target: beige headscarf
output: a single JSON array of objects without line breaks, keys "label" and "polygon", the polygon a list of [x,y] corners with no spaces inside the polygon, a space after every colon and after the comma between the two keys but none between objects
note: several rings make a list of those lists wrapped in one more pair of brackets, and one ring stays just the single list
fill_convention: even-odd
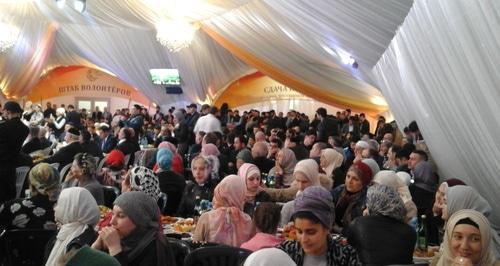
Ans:
[{"label": "beige headscarf", "polygon": [[60,187],[59,172],[54,168],[46,163],[39,163],[32,168],[29,175],[30,184],[32,196],[39,194],[43,195],[47,195],[51,201],[57,201],[60,191],[61,185]]},{"label": "beige headscarf", "polygon": [[326,148],[328,149],[323,149],[321,152],[321,156],[324,156],[326,163],[327,166],[323,168],[327,176],[331,178],[333,174],[333,171],[342,165],[343,161],[344,158],[342,154],[341,154],[335,150],[330,148]]},{"label": "beige headscarf", "polygon": [[491,240],[491,232],[490,225],[487,218],[479,212],[472,210],[466,209],[455,212],[449,219],[446,225],[446,230],[444,238],[443,245],[442,254],[436,266],[445,266],[452,265],[454,258],[451,246],[451,242],[453,231],[457,223],[461,220],[465,218],[469,218],[478,225],[481,235],[481,247],[482,245],[480,261],[477,265],[486,266],[490,266],[495,265],[495,260],[492,249],[490,248]]},{"label": "beige headscarf", "polygon": [[311,159],[306,159],[298,162],[295,167],[294,172],[294,173],[299,172],[303,173],[306,177],[306,178],[310,180],[311,184],[311,186],[318,186],[320,185],[319,174],[319,167],[315,160]]}]

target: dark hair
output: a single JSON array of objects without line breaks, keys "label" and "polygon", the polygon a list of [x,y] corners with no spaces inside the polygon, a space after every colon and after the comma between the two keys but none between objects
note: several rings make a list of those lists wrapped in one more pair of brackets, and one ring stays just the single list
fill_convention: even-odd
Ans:
[{"label": "dark hair", "polygon": [[29,130],[29,134],[34,137],[37,138],[38,138],[39,133],[40,131],[40,127],[36,126],[30,126]]},{"label": "dark hair", "polygon": [[268,202],[258,204],[253,215],[253,220],[257,229],[258,229],[263,233],[271,234],[275,234],[280,220],[280,213],[281,211],[279,206],[274,203]]},{"label": "dark hair", "polygon": [[392,153],[397,154],[402,148],[401,146],[397,145],[392,145]]},{"label": "dark hair", "polygon": [[408,160],[410,155],[412,151],[412,150],[407,149],[403,148],[397,152],[396,153],[396,158],[400,159],[404,158]]},{"label": "dark hair", "polygon": [[321,107],[317,109],[316,113],[323,117],[326,117],[327,113],[326,109]]},{"label": "dark hair", "polygon": [[419,132],[419,129],[416,121],[412,121],[408,126],[409,131],[413,133],[417,132],[418,130]]},{"label": "dark hair", "polygon": [[428,156],[426,152],[422,150],[415,150],[412,153],[418,154],[421,157],[426,161],[428,160]]},{"label": "dark hair", "polygon": [[307,135],[312,135],[316,136],[317,132],[316,134],[316,130],[312,129],[309,129],[306,134]]},{"label": "dark hair", "polygon": [[477,228],[478,229],[480,229],[478,224],[468,217],[464,218],[458,221],[455,225],[455,228],[457,225],[464,224],[465,224],[473,226]]},{"label": "dark hair", "polygon": [[410,151],[411,152],[415,150],[416,148],[417,147],[413,144],[411,143],[408,143],[404,144],[402,148]]},{"label": "dark hair", "polygon": [[294,221],[296,219],[306,219],[315,224],[320,224],[326,227],[312,212],[306,211],[298,211],[300,212],[295,212],[292,216],[292,221]]},{"label": "dark hair", "polygon": [[238,138],[240,142],[245,144],[245,147],[248,143],[248,141],[246,137],[242,135],[238,135],[234,137],[237,138]]},{"label": "dark hair", "polygon": [[91,135],[89,131],[85,130],[81,130],[80,133],[81,134],[83,143],[89,143],[91,139]]},{"label": "dark hair", "polygon": [[213,132],[211,132],[207,133],[204,137],[205,143],[211,143],[215,145],[217,145],[218,136]]},{"label": "dark hair", "polygon": [[282,139],[276,138],[273,139],[269,142],[274,143],[278,144],[277,145],[280,149],[283,148],[283,142],[280,140]]}]

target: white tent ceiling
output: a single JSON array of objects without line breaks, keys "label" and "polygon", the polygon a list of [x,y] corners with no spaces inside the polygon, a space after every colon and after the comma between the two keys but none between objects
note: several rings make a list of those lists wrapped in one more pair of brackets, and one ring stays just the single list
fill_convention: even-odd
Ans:
[{"label": "white tent ceiling", "polygon": [[[187,102],[209,102],[214,95],[229,82],[254,69],[221,46],[202,30],[198,30],[190,47],[173,54],[156,41],[155,24],[163,18],[183,16],[192,22],[200,22],[202,26],[211,30],[255,56],[273,68],[313,86],[347,99],[382,106],[387,106],[380,92],[375,88],[369,73],[389,44],[399,26],[403,21],[414,1],[408,0],[362,0],[358,1],[324,0],[303,1],[295,0],[205,0],[164,1],[156,0],[87,0],[87,9],[82,15],[68,6],[60,10],[53,0],[0,0],[0,20],[16,26],[20,29],[21,34],[16,45],[5,53],[0,54],[0,88],[7,95],[20,97],[28,92],[29,84],[23,77],[28,74],[36,78],[44,71],[59,65],[83,65],[105,69],[139,89],[148,97],[161,105],[180,104]],[[148,70],[152,68],[178,68],[183,80],[184,95],[179,96],[166,95],[163,88],[151,83]],[[47,57],[40,59],[38,54],[48,27],[53,22],[57,22],[58,26],[52,48],[48,50]],[[357,61],[360,67],[356,69],[343,65],[338,55],[340,51],[349,52]]]}]

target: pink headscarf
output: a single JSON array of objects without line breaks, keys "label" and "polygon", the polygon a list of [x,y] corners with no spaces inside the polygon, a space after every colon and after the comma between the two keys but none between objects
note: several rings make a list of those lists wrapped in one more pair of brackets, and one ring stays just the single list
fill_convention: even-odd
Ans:
[{"label": "pink headscarf", "polygon": [[294,178],[293,175],[294,169],[297,163],[297,160],[295,154],[291,149],[287,148],[284,148],[279,151],[283,154],[282,166],[281,164],[280,166],[282,167],[283,171],[283,182],[285,185],[289,185],[293,182]]},{"label": "pink headscarf", "polygon": [[166,148],[170,150],[173,154],[176,154],[177,152],[177,147],[173,144],[172,143],[167,141],[164,141],[159,144],[158,149]]},{"label": "pink headscarf", "polygon": [[[261,174],[261,173],[259,169],[256,165],[248,163],[244,163],[239,169],[238,172],[238,176],[239,176],[244,180],[246,185],[247,178],[255,174],[259,175],[260,178]],[[256,192],[252,192],[247,189],[245,195],[245,201],[247,202],[251,202],[255,200],[255,196],[265,189],[259,186]]]},{"label": "pink headscarf", "polygon": [[214,209],[208,213],[210,222],[209,227],[209,241],[225,244],[238,247],[243,243],[249,240],[253,231],[253,226],[251,218],[242,211],[245,200],[246,183],[243,178],[236,175],[229,175],[220,182],[216,187],[214,191],[213,203]]},{"label": "pink headscarf", "polygon": [[207,156],[211,155],[216,156],[216,157],[220,155],[220,153],[216,145],[212,144],[213,143],[210,143],[202,145],[201,154],[202,155]]}]

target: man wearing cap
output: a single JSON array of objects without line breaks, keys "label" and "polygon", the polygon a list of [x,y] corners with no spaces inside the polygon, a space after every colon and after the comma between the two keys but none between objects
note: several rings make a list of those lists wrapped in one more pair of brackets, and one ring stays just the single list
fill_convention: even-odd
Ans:
[{"label": "man wearing cap", "polygon": [[72,127],[67,130],[64,139],[68,144],[60,149],[55,154],[50,157],[42,161],[50,164],[53,163],[60,163],[59,171],[68,164],[72,163],[75,155],[84,151],[81,145],[79,140],[80,136],[80,133],[78,129]]},{"label": "man wearing cap", "polygon": [[23,111],[18,103],[11,101],[4,103],[3,114],[7,121],[0,124],[0,203],[15,198],[16,194],[16,189],[15,185],[16,179],[16,173],[15,169],[18,156],[20,152],[23,143],[29,133],[28,127],[21,122],[21,115]]},{"label": "man wearing cap", "polygon": [[101,149],[102,152],[107,154],[108,153],[115,148],[117,144],[117,140],[110,132],[110,128],[107,124],[103,123],[101,123],[99,127],[99,137],[100,141],[99,145]]}]

